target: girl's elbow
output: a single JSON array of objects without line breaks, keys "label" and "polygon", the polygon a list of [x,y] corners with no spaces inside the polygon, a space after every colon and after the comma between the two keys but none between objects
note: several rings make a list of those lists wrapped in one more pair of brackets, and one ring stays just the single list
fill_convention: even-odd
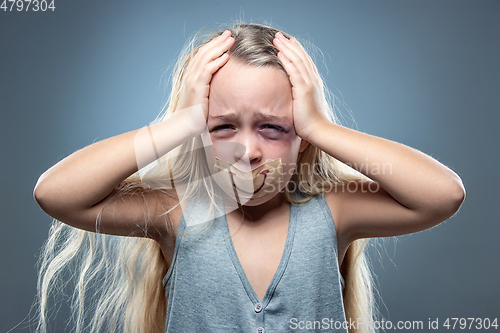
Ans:
[{"label": "girl's elbow", "polygon": [[45,192],[43,179],[43,175],[41,175],[38,179],[36,184],[33,190],[33,197],[36,202],[41,206],[41,204],[44,200],[43,198],[47,195],[43,192]]},{"label": "girl's elbow", "polygon": [[453,216],[457,213],[465,199],[466,192],[462,182],[458,176],[449,182],[443,183],[436,185],[432,194],[428,196],[424,205],[419,211],[419,220],[423,222],[424,229],[427,229],[437,225],[445,221]]},{"label": "girl's elbow", "polygon": [[458,211],[458,210],[462,204],[465,199],[466,195],[466,191],[462,181],[460,177],[457,174],[453,173],[453,175],[451,183],[451,187],[449,191],[449,197],[453,207],[455,207],[454,212]]},{"label": "girl's elbow", "polygon": [[40,176],[34,188],[33,193],[33,198],[44,212],[48,213],[47,211],[50,206],[49,201],[50,203],[50,191],[47,190],[47,187],[44,180],[44,175]]},{"label": "girl's elbow", "polygon": [[57,194],[58,191],[55,191],[51,182],[43,173],[39,178],[34,188],[33,193],[33,198],[44,212],[51,216],[52,216],[55,211],[60,208],[60,206]]},{"label": "girl's elbow", "polygon": [[453,215],[457,212],[462,205],[465,199],[466,195],[466,191],[464,186],[460,178],[457,175],[457,179],[455,183],[455,187],[450,192],[450,203],[452,214]]},{"label": "girl's elbow", "polygon": [[442,191],[441,197],[439,201],[439,205],[435,208],[436,214],[440,217],[439,219],[443,221],[451,217],[456,214],[462,205],[464,201],[466,196],[466,192],[463,184],[460,178],[457,175]]}]

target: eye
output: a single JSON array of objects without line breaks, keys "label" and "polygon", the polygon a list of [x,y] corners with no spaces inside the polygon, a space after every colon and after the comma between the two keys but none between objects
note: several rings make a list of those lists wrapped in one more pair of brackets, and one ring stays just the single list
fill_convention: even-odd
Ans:
[{"label": "eye", "polygon": [[210,130],[210,132],[219,131],[221,131],[235,128],[231,125],[229,124],[223,124],[225,125],[220,125],[215,127]]},{"label": "eye", "polygon": [[274,130],[279,132],[283,132],[285,131],[283,127],[276,125],[268,124],[266,124],[261,127],[264,129],[269,129]]},{"label": "eye", "polygon": [[269,139],[278,139],[286,132],[284,128],[280,126],[271,124],[266,124],[261,127],[260,131],[263,135]]}]

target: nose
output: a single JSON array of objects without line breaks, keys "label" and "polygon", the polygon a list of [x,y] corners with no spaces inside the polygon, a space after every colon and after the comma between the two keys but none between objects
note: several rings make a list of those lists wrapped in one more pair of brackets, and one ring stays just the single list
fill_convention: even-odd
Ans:
[{"label": "nose", "polygon": [[252,169],[258,166],[262,159],[262,152],[261,147],[259,141],[257,137],[251,133],[247,133],[243,132],[238,135],[238,142],[245,147],[244,151],[238,149],[235,153],[235,159],[237,162],[242,161],[249,161],[245,164],[249,164],[250,168]]}]

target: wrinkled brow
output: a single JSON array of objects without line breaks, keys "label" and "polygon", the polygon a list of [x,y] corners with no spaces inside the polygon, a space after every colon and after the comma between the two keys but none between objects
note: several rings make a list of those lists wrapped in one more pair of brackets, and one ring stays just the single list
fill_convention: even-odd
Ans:
[{"label": "wrinkled brow", "polygon": [[237,119],[238,117],[239,116],[235,113],[230,113],[226,114],[216,116],[210,115],[209,114],[209,118],[215,120],[219,120],[224,121]]},{"label": "wrinkled brow", "polygon": [[273,121],[279,121],[283,122],[289,120],[287,117],[284,117],[270,114],[266,114],[261,112],[257,112],[254,117],[260,120]]},{"label": "wrinkled brow", "polygon": [[[288,117],[284,117],[260,112],[255,113],[255,118],[266,121],[279,121],[284,122],[289,120]],[[213,120],[227,121],[234,120],[239,118],[239,115],[235,113],[228,113],[226,114],[214,116],[209,114],[209,118]]]}]

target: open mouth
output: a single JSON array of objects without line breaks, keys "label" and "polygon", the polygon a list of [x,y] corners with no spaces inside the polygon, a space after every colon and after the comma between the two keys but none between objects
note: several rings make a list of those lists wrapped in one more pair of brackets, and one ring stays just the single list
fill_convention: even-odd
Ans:
[{"label": "open mouth", "polygon": [[231,179],[233,187],[245,194],[250,195],[254,195],[258,193],[263,187],[265,185],[266,177],[267,179],[267,174],[269,171],[270,170],[265,170],[261,172],[260,171],[259,175],[264,175],[264,178],[261,185],[256,189],[252,192],[249,192],[241,189],[235,184],[234,180],[233,176],[234,178],[235,173],[231,172],[232,171],[228,172],[231,174]]}]

